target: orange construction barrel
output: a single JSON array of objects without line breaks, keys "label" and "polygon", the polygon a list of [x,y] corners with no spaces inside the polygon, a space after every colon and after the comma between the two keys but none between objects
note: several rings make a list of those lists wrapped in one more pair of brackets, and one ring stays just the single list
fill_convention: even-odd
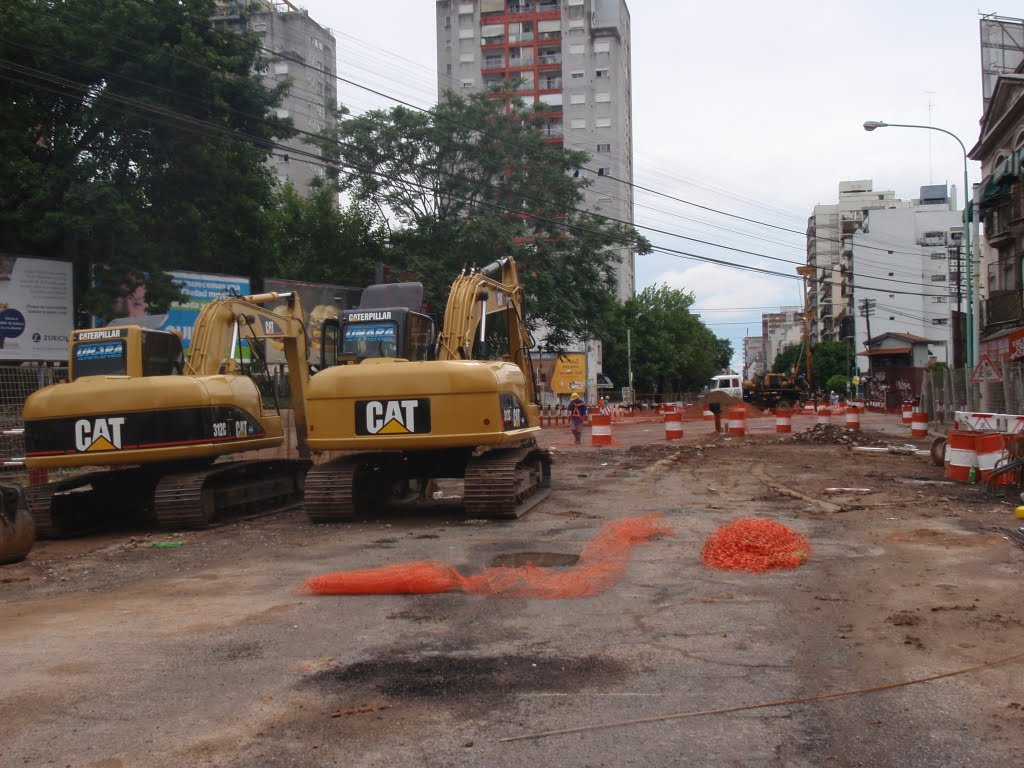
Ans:
[{"label": "orange construction barrel", "polygon": [[827,407],[821,407],[817,413],[817,425],[829,425],[831,422],[831,410]]},{"label": "orange construction barrel", "polygon": [[746,410],[743,405],[734,406],[729,410],[728,431],[731,436],[744,436],[746,433]]},{"label": "orange construction barrel", "polygon": [[611,415],[606,413],[594,413],[591,418],[591,438],[592,446],[596,447],[612,445],[612,440]]},{"label": "orange construction barrel", "polygon": [[927,413],[919,412],[912,413],[911,430],[911,436],[915,438],[920,438],[927,437],[928,431],[928,417]]},{"label": "orange construction barrel", "polygon": [[902,407],[902,423],[911,425],[914,411],[914,406],[910,403],[904,403]]},{"label": "orange construction barrel", "polygon": [[947,437],[944,461],[944,476],[948,479],[963,482],[969,482],[971,468],[979,466],[975,443],[975,439],[978,433],[971,431],[954,429],[947,432]]},{"label": "orange construction barrel", "polygon": [[776,430],[777,433],[791,433],[792,429],[792,414],[791,409],[787,406],[783,405],[775,408]]},{"label": "orange construction barrel", "polygon": [[682,414],[678,412],[673,408],[665,409],[664,416],[665,437],[667,441],[677,440],[683,438],[683,427]]},{"label": "orange construction barrel", "polygon": [[860,430],[861,428],[860,420],[861,408],[853,404],[849,404],[846,411],[845,420],[846,428],[854,430]]},{"label": "orange construction barrel", "polygon": [[976,434],[974,442],[977,459],[977,465],[981,481],[987,482],[993,471],[1008,455],[1006,443],[1006,436],[1002,433],[995,432],[989,433]]}]

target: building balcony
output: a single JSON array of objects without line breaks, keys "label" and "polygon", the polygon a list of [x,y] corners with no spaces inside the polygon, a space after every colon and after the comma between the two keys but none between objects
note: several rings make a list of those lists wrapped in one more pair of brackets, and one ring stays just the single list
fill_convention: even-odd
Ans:
[{"label": "building balcony", "polygon": [[985,315],[985,327],[987,331],[991,326],[1005,325],[1024,325],[1024,297],[1021,290],[1005,290],[1001,291],[992,291],[990,297],[984,301]]}]

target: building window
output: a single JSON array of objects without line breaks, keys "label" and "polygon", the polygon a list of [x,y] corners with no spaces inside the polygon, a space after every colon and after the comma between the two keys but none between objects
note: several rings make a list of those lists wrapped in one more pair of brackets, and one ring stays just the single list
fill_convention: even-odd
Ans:
[{"label": "building window", "polygon": [[[472,63],[475,61],[475,57],[473,53],[461,53],[460,56],[460,63]],[[500,61],[496,66],[500,66]]]},{"label": "building window", "polygon": [[598,168],[597,176],[609,176],[611,169],[607,167]]},{"label": "building window", "polygon": [[578,94],[570,94],[570,104],[577,105],[586,104],[586,99],[585,94],[580,93]]},{"label": "building window", "polygon": [[946,274],[934,274],[930,277],[932,282],[946,282]]},{"label": "building window", "polygon": [[932,320],[932,325],[948,325],[950,319],[946,318],[938,318]]},{"label": "building window", "polygon": [[275,75],[283,75],[288,73],[288,66],[287,62],[276,62],[274,65],[274,71]]},{"label": "building window", "polygon": [[933,297],[932,302],[932,303],[943,304],[947,303],[947,298],[942,296],[938,296],[940,297]]},{"label": "building window", "polygon": [[451,17],[452,16],[449,15],[445,16],[444,26],[446,29],[451,28]]},{"label": "building window", "polygon": [[451,75],[452,73],[452,63],[451,65],[450,63],[446,65],[446,74]]},{"label": "building window", "polygon": [[610,41],[606,40],[599,40],[594,42],[594,53],[610,53]]},{"label": "building window", "polygon": [[583,79],[585,76],[585,72],[582,70],[574,70],[570,72],[570,79]]},{"label": "building window", "polygon": [[461,84],[463,88],[469,88],[473,87],[474,83],[474,79],[470,78],[466,79],[462,79]]},{"label": "building window", "polygon": [[459,39],[472,39],[475,37],[475,33],[473,29],[460,29],[458,35]]},{"label": "building window", "polygon": [[586,129],[586,118],[576,118],[571,120],[570,125],[571,129]]},{"label": "building window", "polygon": [[610,76],[610,72],[609,68],[599,68],[595,70],[595,77],[602,78],[606,78]]},{"label": "building window", "polygon": [[611,95],[610,92],[597,92],[594,99],[596,103],[609,103],[611,99]]},{"label": "building window", "polygon": [[585,44],[578,44],[574,43],[569,46],[569,50],[570,54],[577,55],[583,55],[585,52]]},{"label": "building window", "polygon": [[610,143],[606,143],[600,144],[600,142],[597,146],[597,153],[606,152],[610,152],[610,147],[611,147]]},{"label": "building window", "polygon": [[595,120],[595,127],[604,128],[611,127],[611,117],[597,117]]}]

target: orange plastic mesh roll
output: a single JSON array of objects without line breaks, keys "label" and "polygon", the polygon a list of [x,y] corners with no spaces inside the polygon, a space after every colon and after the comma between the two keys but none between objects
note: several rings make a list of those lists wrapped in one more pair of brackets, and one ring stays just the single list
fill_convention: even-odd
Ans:
[{"label": "orange plastic mesh roll", "polygon": [[712,532],[702,548],[701,561],[706,567],[727,570],[743,570],[753,572],[764,572],[772,570],[797,568],[809,558],[811,549],[808,539],[777,522],[767,519],[739,519]]},{"label": "orange plastic mesh roll", "polygon": [[647,542],[657,535],[675,535],[662,514],[653,513],[639,517],[623,519],[606,524],[583,549],[576,565],[564,570],[532,566],[487,568],[472,576],[464,576],[447,564],[434,561],[420,561],[362,570],[336,572],[306,579],[297,591],[301,594],[334,595],[401,594],[429,594],[459,589],[465,593],[503,597],[555,599],[588,597],[601,594],[617,582],[623,575],[633,547]]}]

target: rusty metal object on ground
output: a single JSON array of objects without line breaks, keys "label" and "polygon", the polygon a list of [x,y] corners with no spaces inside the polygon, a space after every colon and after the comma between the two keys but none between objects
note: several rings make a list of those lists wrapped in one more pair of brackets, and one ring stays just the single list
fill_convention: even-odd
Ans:
[{"label": "rusty metal object on ground", "polygon": [[0,485],[0,565],[18,562],[24,559],[32,548],[35,538],[35,524],[26,504],[23,489],[16,485]]},{"label": "rusty metal object on ground", "polygon": [[932,463],[936,466],[944,466],[944,459],[946,443],[946,439],[944,436],[940,436],[933,439],[930,448],[930,452]]}]

